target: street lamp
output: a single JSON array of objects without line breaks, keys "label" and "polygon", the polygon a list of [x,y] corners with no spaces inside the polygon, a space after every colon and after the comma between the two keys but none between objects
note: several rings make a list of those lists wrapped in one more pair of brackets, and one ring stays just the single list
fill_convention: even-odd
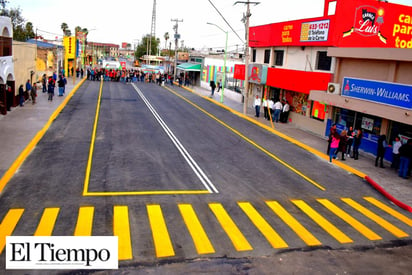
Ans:
[{"label": "street lamp", "polygon": [[224,31],[222,28],[217,25],[213,23],[207,22],[207,24],[212,25],[213,25],[218,28],[225,33],[226,37],[225,45],[224,62],[223,70],[222,85],[221,102],[222,104],[224,101],[224,95],[225,81],[226,69],[227,51],[228,35],[228,31]]}]

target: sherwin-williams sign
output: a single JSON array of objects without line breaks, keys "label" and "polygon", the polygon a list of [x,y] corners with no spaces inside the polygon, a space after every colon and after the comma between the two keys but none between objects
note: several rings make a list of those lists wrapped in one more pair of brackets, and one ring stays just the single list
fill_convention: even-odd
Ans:
[{"label": "sherwin-williams sign", "polygon": [[412,109],[412,86],[410,85],[401,84],[386,82],[366,80],[365,79],[349,78],[345,77],[343,80],[342,95],[343,96],[351,97],[374,102],[408,109]]}]

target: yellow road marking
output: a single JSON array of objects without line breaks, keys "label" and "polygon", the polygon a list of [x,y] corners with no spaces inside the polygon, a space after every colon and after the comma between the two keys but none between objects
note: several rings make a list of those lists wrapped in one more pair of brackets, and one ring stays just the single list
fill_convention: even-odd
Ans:
[{"label": "yellow road marking", "polygon": [[193,240],[198,253],[201,254],[205,254],[214,253],[215,251],[209,239],[198,218],[193,208],[190,204],[179,204],[178,207],[186,225]]},{"label": "yellow road marking", "polygon": [[60,208],[45,208],[45,209],[42,216],[35,233],[34,232],[34,236],[51,236],[51,235],[53,231],[54,227]]},{"label": "yellow road marking", "polygon": [[232,242],[232,243],[237,251],[244,251],[253,250],[252,246],[249,243],[237,226],[220,203],[209,203],[210,208],[216,217],[222,227]]},{"label": "yellow road marking", "polygon": [[287,248],[288,246],[287,244],[280,236],[272,227],[257,211],[249,202],[237,202],[240,207],[256,227],[259,230],[272,246],[274,248]]},{"label": "yellow road marking", "polygon": [[24,211],[24,209],[10,209],[6,215],[3,219],[1,224],[0,225],[0,254],[1,254],[5,246],[6,242],[6,236],[10,236],[14,230]]},{"label": "yellow road marking", "polygon": [[352,243],[353,241],[345,234],[320,214],[303,201],[301,200],[292,200],[292,204],[293,203],[299,208],[309,217],[322,228],[340,243]]},{"label": "yellow road marking", "polygon": [[74,233],[74,236],[91,236],[92,230],[94,211],[94,207],[92,206],[84,206],[79,208],[78,218],[76,226]]},{"label": "yellow road marking", "polygon": [[150,191],[133,191],[103,192],[88,192],[82,195],[85,196],[121,196],[136,195],[134,196],[141,195],[183,195],[204,194],[209,194],[211,193],[207,190],[164,190],[152,191],[148,190]]},{"label": "yellow road marking", "polygon": [[406,224],[410,226],[412,226],[412,219],[411,219],[397,211],[379,201],[374,198],[370,197],[364,197],[364,199],[382,210],[398,219]]},{"label": "yellow road marking", "polygon": [[151,228],[152,232],[153,239],[157,257],[167,257],[174,256],[175,254],[171,240],[169,234],[162,212],[160,205],[147,205],[147,210]]},{"label": "yellow road marking", "polygon": [[240,137],[255,147],[281,164],[307,181],[321,190],[324,191],[327,189],[321,185],[307,176],[286,162],[281,159],[277,156],[266,149],[241,133],[237,130],[233,128],[229,125],[207,111],[176,92],[171,89],[166,87],[166,89],[188,103],[208,116]]},{"label": "yellow road marking", "polygon": [[274,201],[266,201],[266,204],[290,227],[306,244],[310,246],[315,246],[323,244],[314,236],[300,223],[279,204],[278,202]]},{"label": "yellow road marking", "polygon": [[18,156],[0,180],[0,194],[7,184],[34,148],[42,138],[61,111],[67,104],[72,97],[77,91],[80,86],[82,85],[86,78],[85,78],[76,85],[71,92],[56,109],[50,117],[46,124],[43,127],[34,137]]},{"label": "yellow road marking", "polygon": [[387,221],[371,211],[367,209],[358,203],[353,200],[349,198],[342,198],[342,202],[343,201],[364,215],[390,232],[394,235],[399,238],[406,237],[410,236],[409,235],[397,227],[393,225]]},{"label": "yellow road marking", "polygon": [[83,195],[85,195],[88,191],[90,179],[90,175],[92,166],[92,162],[94,150],[96,136],[100,110],[102,93],[103,87],[103,79],[100,84],[99,93],[96,108],[95,118],[94,121],[92,133],[90,144],[88,160],[85,175],[84,184]]},{"label": "yellow road marking", "polygon": [[370,229],[357,220],[351,216],[346,212],[334,204],[330,201],[326,199],[318,199],[316,200],[328,209],[333,213],[342,219],[350,225],[360,233],[370,240],[381,240],[382,238]]},{"label": "yellow road marking", "polygon": [[128,208],[127,206],[114,206],[113,229],[114,236],[118,236],[118,260],[128,260],[133,258],[130,231]]}]

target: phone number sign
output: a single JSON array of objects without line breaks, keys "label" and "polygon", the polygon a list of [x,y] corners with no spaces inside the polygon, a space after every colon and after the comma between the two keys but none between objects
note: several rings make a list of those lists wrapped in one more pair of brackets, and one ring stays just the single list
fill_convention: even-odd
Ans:
[{"label": "phone number sign", "polygon": [[322,21],[318,21],[308,22],[302,23],[300,41],[303,42],[328,41],[328,36],[330,24],[330,20],[320,20]]}]

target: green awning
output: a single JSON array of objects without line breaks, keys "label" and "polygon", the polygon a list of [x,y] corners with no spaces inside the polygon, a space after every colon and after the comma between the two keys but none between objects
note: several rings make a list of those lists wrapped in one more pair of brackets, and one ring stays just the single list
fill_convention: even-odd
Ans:
[{"label": "green awning", "polygon": [[201,70],[201,64],[189,63],[182,63],[177,66],[177,69],[185,71],[193,71],[200,72]]}]

